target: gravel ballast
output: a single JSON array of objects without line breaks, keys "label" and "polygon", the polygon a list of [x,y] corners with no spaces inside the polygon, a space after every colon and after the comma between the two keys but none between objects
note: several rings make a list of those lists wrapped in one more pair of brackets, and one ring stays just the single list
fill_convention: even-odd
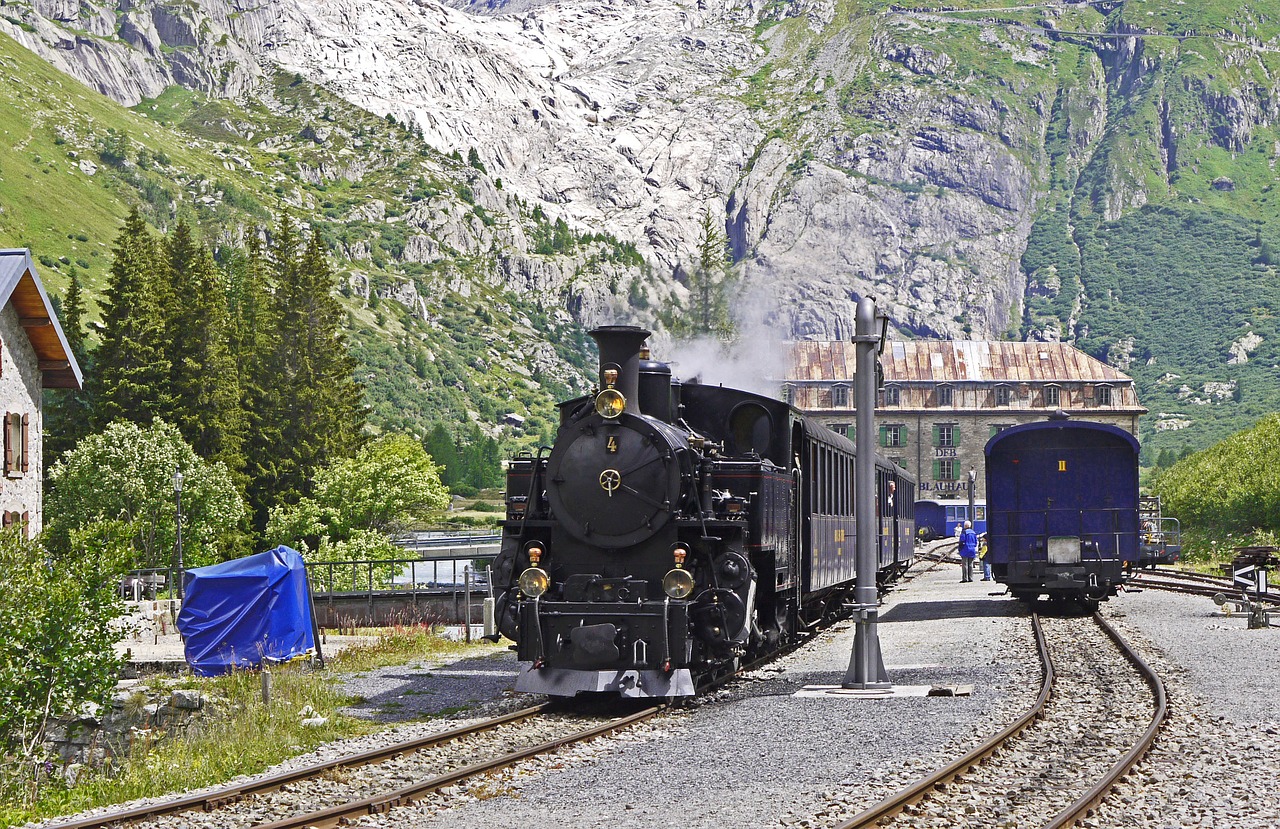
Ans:
[{"label": "gravel ballast", "polygon": [[[972,695],[867,699],[796,696],[805,686],[840,685],[848,665],[855,627],[840,623],[796,651],[703,698],[618,735],[528,761],[519,768],[427,798],[420,804],[361,819],[358,825],[460,827],[515,824],[529,829],[587,827],[834,826],[990,737],[1029,708],[1038,690],[1040,671],[1026,610],[992,582],[959,583],[959,566],[946,563],[928,571],[920,564],[909,582],[890,592],[880,612],[879,637],[889,678],[897,686],[973,686]],[[1273,827],[1280,812],[1280,751],[1280,693],[1280,629],[1248,631],[1244,617],[1223,617],[1210,600],[1150,590],[1122,595],[1103,605],[1103,612],[1168,683],[1173,715],[1156,749],[1085,825],[1166,828],[1193,826]],[[508,651],[442,666],[408,666],[341,678],[346,692],[365,699],[351,713],[401,723],[385,733],[328,747],[277,768],[363,750],[542,700],[509,692],[518,666]],[[410,722],[462,708],[450,718]]]}]

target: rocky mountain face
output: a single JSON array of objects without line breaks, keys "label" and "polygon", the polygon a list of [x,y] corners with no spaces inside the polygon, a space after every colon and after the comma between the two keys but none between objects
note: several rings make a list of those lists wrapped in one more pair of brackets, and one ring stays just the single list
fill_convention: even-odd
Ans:
[{"label": "rocky mountain face", "polygon": [[[481,224],[417,223],[423,234],[398,255],[427,260],[458,250],[492,257],[495,284],[551,295],[585,322],[623,318],[652,323],[652,308],[688,299],[684,282],[694,261],[705,210],[722,225],[740,276],[737,290],[781,337],[847,337],[851,298],[876,294],[904,333],[923,336],[1065,338],[1120,363],[1151,367],[1150,389],[1171,358],[1136,322],[1144,300],[1122,279],[1128,265],[1105,242],[1109,226],[1157,206],[1184,207],[1256,221],[1257,249],[1280,213],[1264,198],[1280,149],[1275,71],[1280,67],[1280,3],[1045,2],[1013,5],[984,2],[886,4],[869,0],[701,0],[681,4],[651,0],[483,0],[444,5],[430,0],[184,0],[137,0],[103,5],[84,0],[7,1],[0,29],[118,102],[133,104],[177,83],[216,97],[250,98],[275,66],[297,73],[371,112],[415,125],[435,148],[477,157],[488,178],[475,192],[486,209],[511,210],[512,198],[581,233],[597,233],[634,244],[653,274],[633,265],[593,271],[580,260],[536,256],[525,236]],[[1226,366],[1242,334],[1232,329],[1205,347]]]}]

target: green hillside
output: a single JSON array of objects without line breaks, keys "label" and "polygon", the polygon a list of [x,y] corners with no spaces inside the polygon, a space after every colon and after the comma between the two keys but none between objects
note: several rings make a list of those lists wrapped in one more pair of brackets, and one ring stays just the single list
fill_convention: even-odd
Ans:
[{"label": "green hillside", "polygon": [[[636,268],[634,249],[609,239],[555,233],[546,218],[512,200],[486,209],[475,194],[500,192],[500,185],[460,158],[438,154],[402,125],[372,116],[291,75],[279,74],[261,100],[239,105],[173,87],[160,97],[126,110],[55,70],[9,39],[0,35],[0,115],[7,137],[0,145],[0,246],[30,247],[42,266],[41,274],[52,294],[61,295],[72,267],[81,273],[92,316],[110,264],[112,243],[131,207],[138,205],[153,226],[163,231],[180,214],[197,223],[213,246],[272,224],[272,213],[285,208],[328,241],[341,275],[361,277],[341,289],[373,428],[403,430],[425,436],[433,423],[443,423],[460,438],[475,419],[510,448],[547,441],[553,432],[553,401],[579,390],[588,351],[580,326],[542,310],[547,296],[516,296],[495,286],[496,250],[468,253],[441,244],[442,256],[430,263],[408,261],[403,254],[411,230],[403,216],[417,207],[428,207],[457,226],[494,229],[516,222],[533,240],[546,239],[547,257],[573,255],[580,268]],[[523,428],[495,426],[508,411],[526,418]],[[403,303],[377,294],[398,291],[422,301]]]}]

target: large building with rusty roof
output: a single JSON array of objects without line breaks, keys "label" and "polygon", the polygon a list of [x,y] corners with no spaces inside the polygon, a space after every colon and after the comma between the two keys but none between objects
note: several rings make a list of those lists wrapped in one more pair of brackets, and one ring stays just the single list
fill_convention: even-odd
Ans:
[{"label": "large building with rusty roof", "polygon": [[4,405],[0,427],[4,448],[3,472],[0,476],[0,525],[18,526],[30,536],[39,533],[42,527],[42,428],[43,424],[42,391],[46,388],[80,388],[84,378],[38,275],[30,252],[25,249],[0,249],[0,404]]},{"label": "large building with rusty roof", "polygon": [[[911,340],[890,342],[881,356],[884,383],[876,411],[879,451],[917,476],[917,499],[968,499],[968,470],[977,471],[977,497],[983,497],[983,448],[990,437],[1006,427],[1043,419],[1058,409],[1078,418],[1115,424],[1137,436],[1139,417],[1148,411],[1140,405],[1132,378],[1064,343]],[[852,435],[855,420],[854,391],[855,352],[853,344],[839,341],[801,341],[793,344],[791,365],[782,384],[782,397],[835,430]]]}]

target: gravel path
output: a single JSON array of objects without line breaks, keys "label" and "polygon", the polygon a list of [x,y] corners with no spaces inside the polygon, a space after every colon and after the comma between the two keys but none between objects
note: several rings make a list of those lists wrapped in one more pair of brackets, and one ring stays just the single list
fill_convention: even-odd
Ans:
[{"label": "gravel path", "polygon": [[958,584],[958,569],[947,566],[924,575],[891,596],[881,613],[880,639],[891,681],[897,686],[974,685],[972,696],[871,699],[797,697],[794,693],[809,685],[839,685],[848,665],[854,626],[844,623],[803,648],[723,690],[634,731],[628,738],[576,747],[481,784],[389,815],[362,819],[358,825],[393,826],[650,827],[678,823],[683,827],[834,825],[923,773],[960,743],[976,743],[1015,718],[1030,704],[1022,689],[1038,674],[1029,625],[1015,601],[988,595],[989,583]]},{"label": "gravel path", "polygon": [[1248,630],[1244,616],[1223,617],[1209,599],[1155,591],[1123,595],[1105,607],[1104,613],[1167,682],[1173,713],[1155,747],[1126,784],[1122,784],[1086,826],[1167,829],[1178,827],[1229,827],[1233,829],[1272,829],[1280,824],[1280,792],[1274,784],[1280,777],[1280,628]]},{"label": "gravel path", "polygon": [[[895,686],[973,685],[972,696],[866,699],[796,696],[804,686],[840,684],[852,647],[853,625],[843,624],[743,680],[619,736],[568,749],[387,815],[364,818],[359,825],[457,827],[516,824],[524,829],[590,827],[833,826],[976,745],[1012,721],[1030,705],[1040,680],[1028,621],[1020,604],[1002,595],[994,583],[960,584],[956,565],[942,565],[892,592],[881,610],[879,634],[888,674]],[[1280,815],[1280,693],[1280,629],[1247,631],[1243,617],[1223,618],[1208,599],[1149,591],[1122,595],[1104,606],[1104,613],[1167,681],[1175,715],[1152,755],[1086,827],[1177,827],[1275,827]],[[400,667],[343,678],[345,692],[364,698],[351,713],[400,724],[382,734],[338,743],[280,765],[280,769],[454,727],[465,721],[528,705],[541,699],[509,692],[518,665],[507,651],[445,665]]]}]

